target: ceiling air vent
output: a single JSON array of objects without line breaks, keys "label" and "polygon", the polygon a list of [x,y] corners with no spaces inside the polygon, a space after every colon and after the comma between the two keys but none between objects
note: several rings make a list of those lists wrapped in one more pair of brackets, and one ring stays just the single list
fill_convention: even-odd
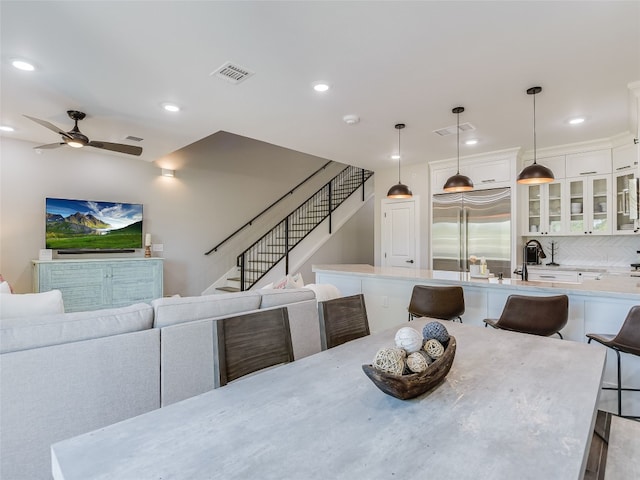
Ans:
[{"label": "ceiling air vent", "polygon": [[[440,136],[445,136],[452,135],[456,134],[456,125],[451,126],[435,130],[432,132]],[[466,122],[459,125],[460,132],[465,132],[475,130],[475,127],[471,124]]]},{"label": "ceiling air vent", "polygon": [[243,67],[227,62],[217,69],[210,74],[212,76],[216,76],[220,78],[224,79],[234,84],[238,84],[254,74],[254,73]]},{"label": "ceiling air vent", "polygon": [[125,137],[126,141],[127,140],[138,142],[141,142],[143,139],[139,137],[128,135],[130,136]]}]

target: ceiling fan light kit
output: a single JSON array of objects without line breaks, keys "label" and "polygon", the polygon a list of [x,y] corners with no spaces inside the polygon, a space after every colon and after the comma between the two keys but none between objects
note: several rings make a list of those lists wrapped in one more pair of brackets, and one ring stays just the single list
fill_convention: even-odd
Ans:
[{"label": "ceiling fan light kit", "polygon": [[70,131],[66,132],[58,127],[44,120],[25,115],[24,116],[29,119],[62,136],[62,142],[37,146],[35,149],[50,149],[59,147],[65,145],[75,148],[80,148],[86,146],[122,153],[139,156],[143,150],[141,147],[123,144],[99,141],[90,141],[88,137],[81,132],[78,127],[78,121],[83,120],[87,115],[83,112],[68,109],[67,114],[75,122],[74,126]]},{"label": "ceiling fan light kit", "polygon": [[395,125],[395,127],[398,131],[398,183],[394,185],[388,190],[387,197],[393,199],[403,199],[412,197],[412,193],[407,185],[402,184],[400,174],[400,131],[405,128],[405,124],[400,123]]},{"label": "ceiling fan light kit", "polygon": [[539,85],[528,89],[526,93],[533,96],[533,138],[534,154],[533,163],[522,170],[518,176],[516,183],[528,185],[542,184],[552,182],[554,179],[554,174],[550,169],[543,165],[537,164],[536,149],[536,122],[535,95],[542,91],[542,89]]},{"label": "ceiling fan light kit", "polygon": [[460,125],[459,118],[460,113],[464,112],[464,107],[454,107],[451,112],[457,115],[457,173],[454,175],[448,178],[443,187],[443,190],[447,192],[464,192],[473,190],[474,186],[470,178],[464,175],[460,174],[460,154],[459,149],[460,145],[459,134],[460,130],[459,125]]}]

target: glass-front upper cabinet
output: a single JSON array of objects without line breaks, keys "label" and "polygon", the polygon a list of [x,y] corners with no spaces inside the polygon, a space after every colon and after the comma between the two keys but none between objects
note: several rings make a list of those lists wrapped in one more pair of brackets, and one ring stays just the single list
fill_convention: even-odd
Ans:
[{"label": "glass-front upper cabinet", "polygon": [[568,179],[569,207],[569,233],[573,235],[606,235],[612,233],[610,209],[611,175],[598,175],[571,179]]},{"label": "glass-front upper cabinet", "polygon": [[627,173],[614,176],[615,188],[615,197],[616,205],[614,206],[616,214],[615,215],[615,234],[625,234],[636,233],[634,229],[634,221],[630,215],[630,202],[629,181],[634,179],[634,173]]},{"label": "glass-front upper cabinet", "polygon": [[564,200],[563,189],[565,184],[563,180],[559,180],[548,184],[536,185],[529,185],[527,190],[528,198],[528,221],[524,235],[532,236],[539,235],[562,235],[566,233],[564,218]]}]

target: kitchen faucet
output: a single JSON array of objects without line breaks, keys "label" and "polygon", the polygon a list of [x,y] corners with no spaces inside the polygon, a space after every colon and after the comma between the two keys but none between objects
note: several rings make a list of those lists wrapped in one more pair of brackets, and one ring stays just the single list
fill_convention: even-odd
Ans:
[{"label": "kitchen faucet", "polygon": [[532,239],[527,242],[523,247],[523,261],[521,271],[519,272],[516,270],[514,273],[520,273],[522,281],[528,281],[527,258],[527,247],[531,245],[535,245],[536,247],[539,258],[543,259],[547,257],[543,250],[542,246],[538,240]]}]

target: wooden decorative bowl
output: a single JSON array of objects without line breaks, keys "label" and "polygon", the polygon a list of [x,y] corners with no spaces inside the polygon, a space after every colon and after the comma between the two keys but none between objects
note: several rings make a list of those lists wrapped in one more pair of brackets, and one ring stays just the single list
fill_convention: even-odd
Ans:
[{"label": "wooden decorative bowl", "polygon": [[423,394],[440,384],[444,379],[451,368],[455,356],[456,348],[456,338],[450,335],[450,339],[442,357],[434,361],[424,372],[405,375],[397,375],[383,372],[378,370],[370,364],[362,365],[363,371],[372,381],[377,387],[385,393],[403,400],[413,398]]}]

